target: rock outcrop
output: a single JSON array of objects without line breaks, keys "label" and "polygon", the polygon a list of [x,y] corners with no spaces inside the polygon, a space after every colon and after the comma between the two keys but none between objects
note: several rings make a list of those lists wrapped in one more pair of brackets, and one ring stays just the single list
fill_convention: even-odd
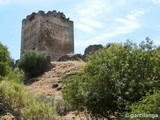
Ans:
[{"label": "rock outcrop", "polygon": [[100,44],[97,45],[90,45],[86,48],[84,52],[84,56],[86,56],[88,54],[92,54],[99,50],[100,49],[104,47]]},{"label": "rock outcrop", "polygon": [[68,54],[66,55],[65,55],[61,57],[60,57],[58,61],[79,61],[84,60],[83,55],[79,54]]}]

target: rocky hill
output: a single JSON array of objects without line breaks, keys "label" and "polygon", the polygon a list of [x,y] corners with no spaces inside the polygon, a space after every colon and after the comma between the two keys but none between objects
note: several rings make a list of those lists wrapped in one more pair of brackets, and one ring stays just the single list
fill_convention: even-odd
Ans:
[{"label": "rocky hill", "polygon": [[85,64],[84,62],[76,61],[67,61],[65,62],[52,62],[52,69],[47,72],[46,71],[43,75],[36,78],[30,79],[31,83],[29,82],[26,86],[27,90],[36,97],[44,97],[42,96],[51,97],[55,99],[62,99],[61,93],[61,89],[63,88],[61,81],[62,83],[62,78],[64,78],[66,76],[71,74],[77,70],[81,70],[83,65]]},{"label": "rocky hill", "polygon": [[[43,75],[36,78],[31,79],[30,82],[26,86],[26,88],[33,96],[38,97],[44,97],[54,99],[56,101],[64,99],[62,97],[62,95],[61,90],[63,89],[62,80],[65,77],[69,75],[74,73],[75,71],[80,70],[82,69],[85,64],[83,61],[68,61],[64,62],[52,62],[52,69],[47,72],[46,71]],[[72,120],[73,118],[77,120],[81,119],[77,116],[77,118],[73,112],[71,112],[64,116],[58,116],[57,119],[60,120]]]}]

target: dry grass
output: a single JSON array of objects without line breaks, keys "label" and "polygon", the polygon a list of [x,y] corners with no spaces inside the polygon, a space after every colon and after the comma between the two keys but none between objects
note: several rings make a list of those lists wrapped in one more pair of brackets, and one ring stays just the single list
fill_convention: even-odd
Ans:
[{"label": "dry grass", "polygon": [[[33,84],[26,85],[26,88],[33,96],[38,97],[49,97],[55,100],[58,100],[63,99],[62,96],[61,90],[57,90],[58,87],[62,87],[63,87],[61,81],[62,83],[62,78],[72,73],[83,69],[83,66],[86,64],[82,61],[68,61],[64,62],[52,62],[53,67],[54,66],[50,71],[46,72],[41,76],[35,79],[38,79],[38,81],[31,83]],[[76,115],[72,112],[71,112],[65,116],[57,116],[57,120],[80,120],[79,116],[74,116]],[[52,87],[53,83],[58,85],[59,86],[55,88]],[[83,119],[81,119],[81,120],[85,120],[83,115]]]},{"label": "dry grass", "polygon": [[40,79],[39,80],[33,83],[26,86],[26,89],[32,94],[36,97],[46,96],[50,96],[55,99],[59,99],[62,98],[61,91],[55,90],[58,88],[52,88],[52,84],[54,83],[58,83],[58,87],[59,85],[61,88],[61,84],[62,78],[69,74],[70,74],[76,71],[77,70],[81,70],[83,67],[85,63],[81,61],[69,61],[65,62],[52,62],[53,67],[54,66],[50,71],[46,72],[41,76],[36,79]]}]

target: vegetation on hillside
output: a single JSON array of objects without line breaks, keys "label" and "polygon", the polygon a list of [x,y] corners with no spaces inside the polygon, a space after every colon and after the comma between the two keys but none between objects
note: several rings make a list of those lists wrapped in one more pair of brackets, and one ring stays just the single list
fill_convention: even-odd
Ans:
[{"label": "vegetation on hillside", "polygon": [[[154,114],[160,115],[160,56],[160,47],[153,46],[153,42],[148,39],[146,41],[141,43],[138,45],[129,41],[122,44],[111,43],[104,48],[96,52],[95,54],[87,56],[87,62],[83,70],[64,78],[64,82],[65,86],[63,90],[63,97],[68,106],[74,111],[86,111],[94,118],[106,118],[111,119],[111,117],[116,117],[116,119],[121,119],[123,120],[126,114]],[[31,120],[35,119],[36,120],[54,119],[55,112],[53,102],[45,98],[36,98],[30,95],[26,90],[22,80],[24,73],[30,77],[34,77],[43,73],[47,68],[49,64],[48,56],[46,53],[37,51],[26,51],[22,57],[19,63],[19,68],[11,69],[10,67],[11,59],[8,51],[6,47],[0,43],[0,107],[0,111],[7,112],[11,113],[17,120],[22,120],[24,119]],[[157,116],[151,116],[158,120]],[[134,118],[137,119],[142,119],[140,118]]]},{"label": "vegetation on hillside", "polygon": [[[11,61],[9,53],[7,48],[0,43],[0,112],[3,113],[8,113],[12,114],[15,118],[17,120],[53,120],[54,118],[55,113],[54,106],[49,106],[54,104],[49,103],[54,101],[48,101],[47,103],[42,100],[41,99],[32,97],[26,90],[22,80],[23,76],[23,72],[17,68],[14,69],[14,70],[10,68],[10,63]],[[42,55],[39,55],[40,60],[43,60],[38,64],[45,65],[47,64],[44,64],[43,59],[41,59]],[[35,58],[34,55],[31,57]]]},{"label": "vegetation on hillside", "polygon": [[[125,113],[136,112],[136,109],[140,103],[144,103],[146,99],[151,101],[153,96],[160,95],[158,91],[154,94],[153,94],[155,90],[160,90],[160,48],[153,45],[153,42],[148,39],[145,41],[138,45],[129,41],[123,44],[118,44],[114,43],[105,48],[100,50],[93,55],[88,55],[87,59],[87,63],[83,71],[71,76],[67,77],[64,82],[66,86],[63,92],[63,97],[68,104],[70,105],[73,110],[79,110],[77,111],[86,110],[94,117],[97,118],[104,117],[109,119],[114,116],[119,119],[123,118]],[[154,99],[154,103],[149,103],[154,106],[158,104],[158,108],[160,107],[159,102],[159,98]],[[156,112],[160,113],[159,109],[154,108],[159,111],[152,111],[152,108],[147,107],[144,112],[150,111],[151,113]],[[148,92],[150,96],[145,97]]]},{"label": "vegetation on hillside", "polygon": [[[150,118],[150,119],[159,120],[158,115],[160,115],[160,92],[159,90],[155,90],[153,94],[149,93],[146,94],[146,96],[143,96],[140,101],[136,102],[137,103],[132,104],[131,109],[131,114],[144,114],[144,113],[149,115],[149,113],[151,117]],[[146,119],[145,117],[144,120]]]},{"label": "vegetation on hillside", "polygon": [[19,62],[19,68],[23,70],[27,76],[32,78],[33,77],[40,75],[45,72],[45,70],[49,67],[50,63],[49,57],[46,52],[41,51],[29,50],[30,51],[26,51],[22,56]]},{"label": "vegetation on hillside", "polygon": [[6,46],[5,46],[0,43],[0,76],[7,76],[5,75],[9,74],[10,67],[9,67],[11,60],[10,55],[9,57],[9,53]]},{"label": "vegetation on hillside", "polygon": [[3,105],[3,109],[7,112],[11,113],[15,118],[17,120],[46,120],[53,119],[54,117],[54,108],[48,106],[42,101],[37,101],[36,99],[29,95],[29,93],[25,90],[23,85],[13,82],[5,81],[5,80],[0,83],[0,89],[1,93],[0,96],[0,101]]}]

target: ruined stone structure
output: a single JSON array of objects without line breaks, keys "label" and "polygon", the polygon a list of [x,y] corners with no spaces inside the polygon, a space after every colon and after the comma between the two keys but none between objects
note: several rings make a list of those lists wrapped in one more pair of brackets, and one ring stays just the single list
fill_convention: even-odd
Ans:
[{"label": "ruined stone structure", "polygon": [[73,54],[74,52],[74,36],[73,25],[73,21],[70,21],[68,17],[67,19],[64,14],[60,12],[52,11],[53,12],[50,11],[46,13],[44,11],[40,11],[37,13],[32,13],[32,14],[27,16],[26,19],[23,19],[22,24],[22,29],[21,48],[21,56],[25,50],[33,50],[46,51],[50,56],[52,60],[57,60],[62,56],[68,54]]},{"label": "ruined stone structure", "polygon": [[96,44],[94,45],[90,45],[86,48],[84,52],[84,56],[86,56],[88,54],[93,54],[100,49],[102,49],[104,47],[100,44]]}]

